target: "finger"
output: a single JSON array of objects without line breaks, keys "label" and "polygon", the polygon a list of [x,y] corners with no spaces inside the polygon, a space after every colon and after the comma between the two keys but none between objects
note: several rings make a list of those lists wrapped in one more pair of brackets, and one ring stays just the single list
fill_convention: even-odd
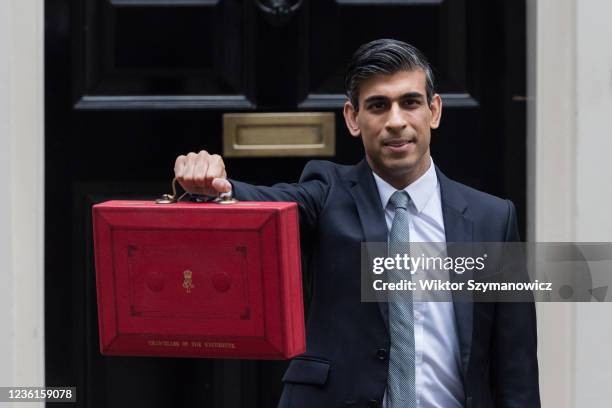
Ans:
[{"label": "finger", "polygon": [[175,165],[175,174],[177,179],[179,183],[185,191],[191,191],[192,187],[187,177],[187,175],[189,160],[186,155],[182,155],[177,158]]},{"label": "finger", "polygon": [[175,161],[175,162],[174,168],[175,176],[180,182],[182,180],[186,157],[183,155],[179,155]]},{"label": "finger", "polygon": [[211,155],[210,158],[209,165],[206,177],[211,183],[213,179],[218,178],[225,178],[225,168],[224,163],[220,155]]},{"label": "finger", "polygon": [[197,156],[195,160],[193,179],[194,179],[194,184],[199,190],[206,189],[210,186],[210,181],[206,180],[206,176],[209,164],[209,159],[210,155],[205,151],[201,151]]},{"label": "finger", "polygon": [[186,157],[184,170],[183,171],[183,181],[182,185],[188,192],[195,193],[197,188],[194,182],[193,177],[195,163],[196,153],[190,152]]},{"label": "finger", "polygon": [[212,187],[219,193],[227,193],[231,191],[232,189],[231,183],[226,179],[222,178],[215,178],[212,183]]}]

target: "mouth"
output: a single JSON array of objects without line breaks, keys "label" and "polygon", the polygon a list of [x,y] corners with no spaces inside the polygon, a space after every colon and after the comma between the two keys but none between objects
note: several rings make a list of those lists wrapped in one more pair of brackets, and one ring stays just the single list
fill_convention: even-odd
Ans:
[{"label": "mouth", "polygon": [[394,153],[409,152],[416,144],[416,138],[403,138],[401,139],[393,139],[383,142],[383,146],[389,150]]}]

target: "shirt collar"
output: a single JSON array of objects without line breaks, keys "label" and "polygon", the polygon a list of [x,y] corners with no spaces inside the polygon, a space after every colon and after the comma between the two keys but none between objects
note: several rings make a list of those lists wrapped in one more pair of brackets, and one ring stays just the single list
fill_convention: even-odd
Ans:
[{"label": "shirt collar", "polygon": [[[426,206],[438,186],[438,182],[433,161],[433,159],[430,159],[430,165],[427,171],[420,177],[409,185],[404,189],[409,195],[416,208],[417,212],[420,213]],[[372,172],[379,192],[381,202],[383,209],[386,209],[391,195],[397,190],[374,172]]]}]

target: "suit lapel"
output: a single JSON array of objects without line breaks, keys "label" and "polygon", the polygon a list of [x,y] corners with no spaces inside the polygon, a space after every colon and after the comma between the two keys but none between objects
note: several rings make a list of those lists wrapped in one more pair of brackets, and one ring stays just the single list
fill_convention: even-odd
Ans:
[{"label": "suit lapel", "polygon": [[[366,242],[381,242],[386,243],[388,235],[384,212],[380,200],[380,196],[377,188],[370,168],[366,160],[364,159],[347,174],[347,179],[349,183],[349,190],[355,202],[359,215],[361,225]],[[385,325],[388,331],[388,305],[385,299],[381,299],[378,303]]]},{"label": "suit lapel", "polygon": [[[473,221],[466,216],[467,204],[465,200],[458,190],[456,184],[449,180],[436,166],[436,170],[440,184],[442,207],[446,239],[447,243],[460,242],[473,242]],[[457,295],[453,293],[454,308],[464,379],[467,372],[472,342],[473,324],[473,303],[470,291],[467,295]],[[472,271],[467,271],[461,275],[451,272],[450,280],[454,282],[466,282],[473,277]],[[448,256],[465,256],[465,245],[461,249],[461,254],[454,252],[451,244],[448,249]]]}]

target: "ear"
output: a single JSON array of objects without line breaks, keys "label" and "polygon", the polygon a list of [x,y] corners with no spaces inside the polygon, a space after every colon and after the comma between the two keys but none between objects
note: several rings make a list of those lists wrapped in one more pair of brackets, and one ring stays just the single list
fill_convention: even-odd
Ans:
[{"label": "ear", "polygon": [[355,109],[350,101],[346,101],[343,108],[343,113],[345,120],[346,125],[349,131],[353,137],[359,137],[361,133],[357,120],[358,111]]},{"label": "ear", "polygon": [[431,109],[432,115],[430,125],[430,129],[437,129],[440,123],[442,112],[442,100],[440,94],[435,94],[432,99],[430,106],[430,111]]}]

